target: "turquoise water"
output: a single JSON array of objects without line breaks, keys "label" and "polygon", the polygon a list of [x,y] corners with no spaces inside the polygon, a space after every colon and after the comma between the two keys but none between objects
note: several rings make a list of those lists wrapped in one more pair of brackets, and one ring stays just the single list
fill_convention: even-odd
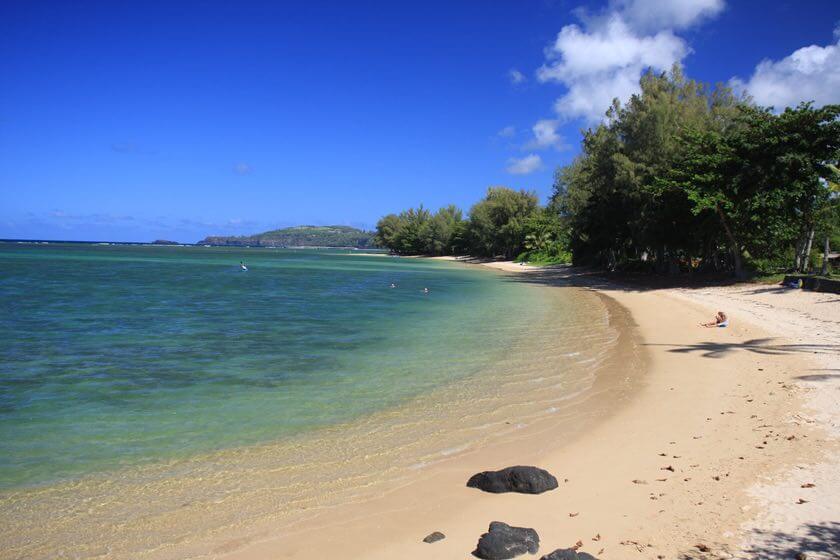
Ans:
[{"label": "turquoise water", "polygon": [[[0,244],[0,489],[40,485],[121,467],[276,440],[349,421],[395,405],[459,378],[477,375],[526,334],[529,322],[542,312],[541,303],[520,284],[504,281],[501,276],[450,263],[335,251],[178,247]],[[240,259],[249,265],[246,273],[238,268]]]}]

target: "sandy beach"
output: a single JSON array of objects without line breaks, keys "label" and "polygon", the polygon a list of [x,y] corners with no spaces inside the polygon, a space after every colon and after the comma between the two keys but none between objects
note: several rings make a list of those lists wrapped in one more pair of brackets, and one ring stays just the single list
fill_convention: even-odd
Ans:
[{"label": "sandy beach", "polygon": [[[838,558],[840,543],[840,304],[838,296],[747,285],[707,289],[647,289],[612,283],[567,269],[538,269],[507,263],[489,265],[517,275],[520,281],[562,286],[577,285],[598,291],[625,333],[624,342],[645,355],[646,372],[627,382],[627,390],[598,392],[598,383],[582,406],[592,407],[598,419],[574,430],[553,432],[549,423],[523,430],[521,436],[425,469],[415,479],[377,499],[340,506],[291,528],[278,527],[272,538],[251,544],[232,541],[217,549],[215,557],[228,559],[315,558],[338,554],[348,558],[467,558],[491,520],[536,529],[542,539],[538,556],[582,542],[581,550],[602,558],[792,558],[802,551],[810,558]],[[530,463],[546,469],[559,478],[560,488],[540,495],[488,494],[464,485],[474,472]],[[717,309],[725,309],[732,318],[730,328],[700,328],[698,322],[710,320]],[[434,530],[446,534],[446,539],[430,545],[421,540]],[[620,360],[611,369],[617,380],[626,373]]]}]

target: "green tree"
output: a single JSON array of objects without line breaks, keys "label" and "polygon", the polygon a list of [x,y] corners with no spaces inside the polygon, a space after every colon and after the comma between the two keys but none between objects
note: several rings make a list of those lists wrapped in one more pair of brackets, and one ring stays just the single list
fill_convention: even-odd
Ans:
[{"label": "green tree", "polygon": [[538,199],[535,193],[523,190],[517,191],[504,187],[491,187],[483,200],[475,204],[470,211],[468,229],[469,251],[475,255],[493,257],[500,255],[511,259],[523,249],[526,234],[525,225],[527,219],[538,210]]}]

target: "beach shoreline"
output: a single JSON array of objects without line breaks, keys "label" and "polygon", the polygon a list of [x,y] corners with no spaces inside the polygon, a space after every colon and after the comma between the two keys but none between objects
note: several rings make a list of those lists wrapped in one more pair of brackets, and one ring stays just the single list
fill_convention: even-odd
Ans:
[{"label": "beach shoreline", "polygon": [[[834,394],[823,390],[823,402],[813,398],[815,391],[801,384],[820,381],[796,379],[815,366],[805,353],[818,352],[823,366],[837,368],[837,349],[818,341],[819,350],[776,342],[776,334],[752,323],[760,320],[739,309],[728,329],[702,329],[697,323],[708,319],[725,299],[693,300],[675,290],[642,290],[579,275],[572,269],[548,270],[508,263],[483,263],[529,282],[590,288],[626,309],[649,363],[640,388],[612,414],[545,453],[533,453],[528,437],[502,445],[485,455],[477,453],[431,468],[416,480],[373,501],[339,507],[263,541],[218,551],[220,559],[315,558],[340,550],[343,556],[358,558],[466,558],[491,520],[535,528],[541,536],[540,555],[582,542],[583,550],[604,558],[774,558],[806,551],[808,558],[832,558],[840,500],[833,499],[840,488],[834,474],[839,459]],[[509,494],[493,495],[464,487],[467,478],[475,472],[524,463],[527,459],[557,475],[561,488],[538,496]],[[421,540],[432,531],[442,531],[447,538],[430,546]]]}]

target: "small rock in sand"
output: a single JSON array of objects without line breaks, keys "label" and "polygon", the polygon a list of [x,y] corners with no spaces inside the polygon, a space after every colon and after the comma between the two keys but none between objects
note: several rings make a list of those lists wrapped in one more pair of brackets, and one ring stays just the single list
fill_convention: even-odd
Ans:
[{"label": "small rock in sand", "polygon": [[436,531],[423,538],[423,542],[431,544],[441,540],[445,539],[445,535],[440,532]]},{"label": "small rock in sand", "polygon": [[488,560],[507,560],[526,553],[535,554],[539,547],[539,537],[536,531],[531,528],[512,527],[502,522],[493,521],[490,525],[487,533],[483,534],[478,541],[476,549],[473,553],[476,557]]},{"label": "small rock in sand", "polygon": [[558,488],[558,482],[556,478],[545,470],[531,466],[515,466],[496,471],[485,471],[474,475],[467,481],[467,486],[477,488],[490,493],[497,493],[514,492],[532,494],[538,494]]}]

